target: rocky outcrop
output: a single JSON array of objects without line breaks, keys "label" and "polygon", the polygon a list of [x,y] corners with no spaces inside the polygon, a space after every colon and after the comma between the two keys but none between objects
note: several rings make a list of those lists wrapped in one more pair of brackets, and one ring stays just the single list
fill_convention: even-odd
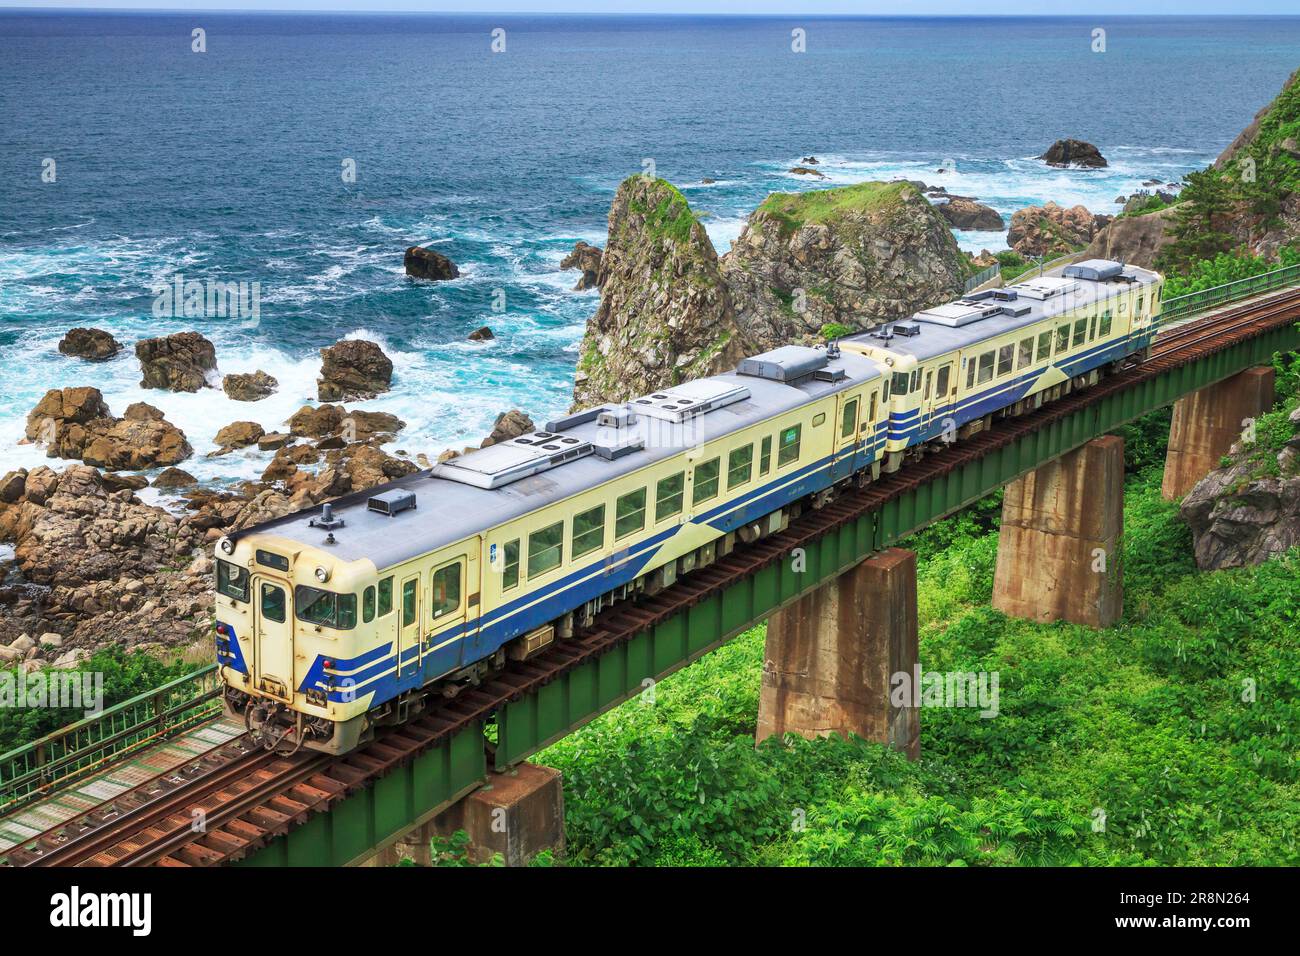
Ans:
[{"label": "rocky outcrop", "polygon": [[482,342],[491,341],[496,337],[490,327],[486,326],[482,326],[470,333],[467,339],[470,341]]},{"label": "rocky outcrop", "polygon": [[1176,214],[1175,207],[1168,207],[1151,213],[1116,218],[1095,234],[1084,253],[1088,258],[1101,258],[1124,262],[1143,268],[1152,268],[1156,258],[1171,239],[1166,230]]},{"label": "rocky outcrop", "polygon": [[585,405],[626,399],[678,381],[732,367],[750,349],[740,328],[709,237],[680,193],[667,182],[637,175],[621,183],[608,216],[609,234],[598,277],[602,292],[600,306],[588,322],[581,348],[574,393],[575,405]]},{"label": "rocky outcrop", "polygon": [[265,429],[259,423],[248,421],[238,421],[225,426],[217,432],[213,441],[218,445],[219,451],[213,454],[223,454],[230,451],[256,444],[265,434]]},{"label": "rocky outcrop", "polygon": [[448,258],[435,250],[416,245],[406,248],[404,259],[404,267],[407,275],[414,278],[444,281],[458,278],[460,274],[458,267]]},{"label": "rocky outcrop", "polygon": [[25,433],[27,440],[45,444],[50,457],[81,460],[88,464],[115,470],[136,470],[175,464],[190,456],[192,450],[183,432],[166,421],[161,410],[144,403],[131,404],[121,419],[112,416],[99,391],[93,388],[50,389],[28,416]]},{"label": "rocky outcrop", "polygon": [[1198,566],[1206,570],[1255,565],[1300,544],[1300,409],[1289,415],[1298,432],[1275,451],[1236,444],[1230,453],[1232,460],[1227,466],[1215,470],[1194,486],[1179,508],[1193,535],[1195,556]]},{"label": "rocky outcrop", "polygon": [[393,364],[376,343],[364,340],[345,340],[321,350],[322,362],[321,376],[318,380],[318,398],[323,402],[373,398],[391,387]]},{"label": "rocky outcrop", "polygon": [[579,269],[582,274],[574,288],[574,292],[599,287],[599,277],[602,255],[602,250],[583,241],[578,241],[570,253],[560,262],[560,270]]},{"label": "rocky outcrop", "polygon": [[[1254,142],[1259,133],[1262,123],[1275,106],[1278,99],[1274,99],[1260,109],[1249,124],[1243,129],[1215,160],[1213,168],[1222,170],[1226,167]],[[1283,88],[1283,93],[1300,83],[1300,68],[1290,75]]]},{"label": "rocky outcrop", "polygon": [[1009,246],[1023,256],[1055,256],[1067,254],[1090,242],[1100,229],[1110,222],[1110,217],[1095,215],[1081,205],[1065,208],[1049,201],[1043,206],[1032,206],[1017,211],[1013,214],[1007,240]]},{"label": "rocky outcrop", "polygon": [[536,426],[531,418],[523,412],[517,409],[511,409],[502,413],[496,418],[493,430],[483,441],[480,447],[485,447],[521,436],[535,430]]},{"label": "rocky outcrop", "polygon": [[799,165],[792,168],[788,171],[792,174],[806,176],[810,176],[818,178],[826,178],[824,173],[808,166]]},{"label": "rocky outcrop", "polygon": [[946,203],[939,204],[935,207],[952,228],[976,231],[1001,231],[1005,226],[1001,214],[992,208],[967,197],[954,197]]},{"label": "rocky outcrop", "polygon": [[258,370],[252,373],[234,373],[226,375],[222,380],[222,386],[226,395],[233,400],[248,402],[258,401],[273,394],[279,385],[278,380],[264,371]]},{"label": "rocky outcrop", "polygon": [[1088,168],[1103,168],[1109,164],[1095,145],[1084,141],[1073,139],[1058,140],[1043,154],[1039,157],[1049,165],[1059,167],[1074,166]]},{"label": "rocky outcrop", "polygon": [[105,361],[117,355],[122,349],[121,345],[109,332],[96,328],[78,327],[70,330],[58,343],[59,353],[92,361]]},{"label": "rocky outcrop", "polygon": [[861,329],[897,319],[958,294],[964,286],[964,258],[944,219],[910,182],[864,183],[844,188],[795,194],[773,194],[753,213],[720,267],[738,316],[743,316],[745,338],[761,349],[815,337],[828,322]]},{"label": "rocky outcrop", "polygon": [[173,466],[165,469],[153,480],[152,486],[162,490],[174,490],[179,488],[192,486],[198,483],[197,479],[190,473]]},{"label": "rocky outcrop", "polygon": [[198,332],[184,332],[162,337],[137,341],[135,351],[142,367],[141,387],[188,392],[195,392],[209,385],[216,372],[216,357],[214,345]]},{"label": "rocky outcrop", "polygon": [[325,404],[316,407],[303,405],[289,420],[290,435],[296,438],[306,438],[322,440],[337,439],[333,444],[337,448],[351,442],[370,442],[383,443],[392,440],[405,426],[405,422],[390,413],[364,411],[359,409],[349,410],[341,405]]}]

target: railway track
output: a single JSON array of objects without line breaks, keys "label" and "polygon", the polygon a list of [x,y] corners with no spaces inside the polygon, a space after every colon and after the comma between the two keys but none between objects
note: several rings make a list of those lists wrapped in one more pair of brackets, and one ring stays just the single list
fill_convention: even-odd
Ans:
[{"label": "railway track", "polygon": [[[736,550],[652,597],[615,605],[600,613],[591,628],[527,661],[511,663],[504,672],[399,726],[379,731],[375,740],[340,758],[304,751],[287,758],[263,751],[222,756],[190,771],[188,763],[9,852],[9,865],[162,866],[211,866],[239,858],[474,722],[485,722],[504,705],[534,691],[716,592],[756,573],[813,540],[884,505],[889,500],[986,455],[1114,393],[1287,323],[1300,321],[1300,290],[1291,290],[1173,327],[1160,334],[1147,361],[1027,414],[998,422],[993,428],[931,454],[862,489],[843,494],[827,506],[801,515],[785,531]],[[161,786],[162,777],[176,777],[174,786]]]}]

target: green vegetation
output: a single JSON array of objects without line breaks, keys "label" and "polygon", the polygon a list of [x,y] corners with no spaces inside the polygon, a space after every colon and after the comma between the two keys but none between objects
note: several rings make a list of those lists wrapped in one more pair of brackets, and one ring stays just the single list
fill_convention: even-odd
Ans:
[{"label": "green vegetation", "polygon": [[828,322],[823,325],[820,330],[820,335],[824,340],[829,341],[854,333],[855,329],[842,323],[834,322]]},{"label": "green vegetation", "polygon": [[1219,253],[1211,259],[1200,261],[1180,274],[1168,276],[1162,293],[1165,299],[1214,287],[1274,270],[1281,267],[1300,264],[1300,246],[1290,245],[1280,248],[1277,261],[1239,251],[1232,253]]},{"label": "green vegetation", "polygon": [[778,222],[782,236],[788,236],[809,223],[822,223],[847,212],[885,208],[899,201],[908,191],[915,192],[915,187],[904,181],[890,183],[866,182],[846,187],[814,190],[798,193],[773,193],[759,206],[759,210]]},{"label": "green vegetation", "polygon": [[[1128,218],[1158,211],[1176,204],[1164,200],[1152,193],[1147,193],[1142,201],[1135,205],[1131,209],[1126,207],[1122,212],[1115,216],[1116,219]],[[1141,192],[1130,199],[1143,195]]]},{"label": "green vegetation", "polygon": [[692,229],[698,220],[684,196],[668,180],[656,179],[654,185],[656,191],[666,193],[651,207],[635,197],[629,202],[629,209],[644,216],[646,233],[657,241],[666,239],[679,244],[689,241]]}]

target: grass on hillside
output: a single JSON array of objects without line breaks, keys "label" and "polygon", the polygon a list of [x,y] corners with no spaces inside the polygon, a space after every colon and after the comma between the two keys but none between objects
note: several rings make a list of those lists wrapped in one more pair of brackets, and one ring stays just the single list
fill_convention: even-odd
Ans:
[{"label": "grass on hillside", "polygon": [[787,235],[795,232],[807,223],[822,223],[850,211],[884,208],[898,201],[908,191],[915,191],[915,187],[905,181],[889,182],[867,182],[845,187],[813,190],[797,193],[771,193],[758,208],[780,223],[781,235]]}]

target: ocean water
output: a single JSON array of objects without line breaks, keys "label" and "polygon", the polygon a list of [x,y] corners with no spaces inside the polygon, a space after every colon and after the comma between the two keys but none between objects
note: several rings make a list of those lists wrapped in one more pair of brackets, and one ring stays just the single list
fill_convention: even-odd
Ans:
[{"label": "ocean water", "polygon": [[[619,181],[646,166],[683,189],[723,253],[766,194],[906,176],[979,198],[1004,213],[1048,199],[1105,213],[1147,178],[1171,182],[1211,161],[1299,64],[1300,18],[916,19],[174,14],[0,14],[0,470],[44,462],[42,450],[20,442],[25,414],[49,387],[95,384],[118,414],[132,401],[149,400],[186,431],[199,456],[184,466],[205,479],[236,479],[259,474],[269,456],[252,452],[205,460],[217,428],[249,418],[272,430],[314,395],[320,348],[346,336],[377,340],[395,361],[394,390],[363,407],[394,412],[409,424],[393,448],[432,454],[482,438],[498,412],[517,406],[540,418],[568,404],[578,343],[599,296],[570,291],[578,276],[558,264],[578,238],[603,245],[608,204]],[[255,404],[230,402],[217,390],[184,396],[139,388],[134,339],[193,328],[215,341],[221,373],[265,369],[282,383],[276,396]],[[187,280],[260,282],[259,321],[153,316],[154,288],[181,274]],[[56,341],[72,325],[100,325],[129,346],[119,359],[95,366],[58,355]],[[1112,162],[1105,171],[1052,170],[1032,158],[1065,135],[1091,140]],[[410,282],[402,273],[403,248],[430,242],[460,265],[462,277],[449,283]],[[958,233],[965,248],[1004,248],[1004,233]],[[812,181],[786,172],[810,153],[828,178]],[[469,343],[466,334],[487,323],[498,336],[491,344]],[[206,31],[206,53],[191,51],[193,29]],[[791,50],[795,28],[806,31],[806,53]],[[1091,51],[1097,27],[1106,29],[1106,52]],[[493,53],[493,29],[504,29],[505,51]],[[55,161],[55,181],[42,181],[47,158]],[[341,176],[346,161],[356,164],[354,183]]]}]

